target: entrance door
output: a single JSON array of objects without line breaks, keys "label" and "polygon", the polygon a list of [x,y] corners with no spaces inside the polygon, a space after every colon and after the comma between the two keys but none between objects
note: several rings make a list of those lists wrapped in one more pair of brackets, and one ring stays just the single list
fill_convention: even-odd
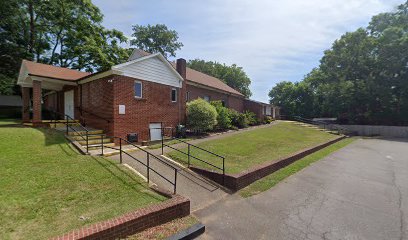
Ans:
[{"label": "entrance door", "polygon": [[72,90],[70,91],[68,91],[64,92],[64,110],[65,114],[74,119],[74,91]]},{"label": "entrance door", "polygon": [[162,136],[161,123],[151,123],[149,124],[150,134],[150,140],[152,141],[161,140]]}]

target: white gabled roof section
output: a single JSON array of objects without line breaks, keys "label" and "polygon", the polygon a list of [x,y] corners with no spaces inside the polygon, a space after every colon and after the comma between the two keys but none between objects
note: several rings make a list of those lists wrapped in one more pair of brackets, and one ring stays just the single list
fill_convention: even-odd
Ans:
[{"label": "white gabled roof section", "polygon": [[171,86],[181,88],[183,79],[180,75],[164,57],[161,53],[158,53],[138,58],[134,60],[121,64],[112,67],[112,70],[116,71],[121,72],[120,76],[121,75],[157,83]]}]

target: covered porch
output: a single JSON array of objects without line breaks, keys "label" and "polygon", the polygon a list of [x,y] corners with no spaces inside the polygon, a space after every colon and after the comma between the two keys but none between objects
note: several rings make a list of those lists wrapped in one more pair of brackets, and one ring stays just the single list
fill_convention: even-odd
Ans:
[{"label": "covered porch", "polygon": [[[57,67],[23,60],[18,79],[17,84],[21,86],[22,98],[22,122],[31,122],[35,125],[42,125],[44,119],[42,114],[44,109],[50,110],[58,113],[63,116],[66,115],[73,119],[75,119],[76,106],[78,105],[78,84],[76,80],[90,74],[70,69]],[[44,96],[48,96],[45,101]],[[32,109],[32,115],[30,113]]]}]

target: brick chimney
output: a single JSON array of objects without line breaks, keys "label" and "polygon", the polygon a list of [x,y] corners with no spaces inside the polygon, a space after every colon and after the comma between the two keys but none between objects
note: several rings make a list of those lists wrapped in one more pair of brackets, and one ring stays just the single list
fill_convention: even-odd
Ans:
[{"label": "brick chimney", "polygon": [[179,124],[181,124],[185,125],[186,121],[186,60],[182,58],[176,60],[176,69],[179,74],[183,77],[184,81],[182,82],[182,86],[180,90],[179,97],[179,110],[180,108],[179,117]]},{"label": "brick chimney", "polygon": [[186,60],[182,58],[178,59],[177,58],[176,65],[176,69],[179,74],[185,79],[186,79]]}]

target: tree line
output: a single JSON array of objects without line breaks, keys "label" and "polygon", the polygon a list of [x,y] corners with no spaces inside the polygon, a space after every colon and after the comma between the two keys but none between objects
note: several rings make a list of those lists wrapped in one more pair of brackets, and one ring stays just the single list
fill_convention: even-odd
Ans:
[{"label": "tree line", "polygon": [[[103,71],[114,65],[126,62],[134,47],[153,53],[161,52],[166,58],[176,56],[176,51],[181,49],[183,45],[178,39],[178,32],[169,29],[163,24],[149,25],[145,26],[137,25],[132,26],[132,37],[131,41],[120,31],[116,29],[107,29],[102,25],[103,15],[98,7],[89,0],[10,0],[0,6],[0,94],[10,95],[19,93],[19,86],[15,85],[22,59],[25,59],[47,64],[91,72]],[[219,78],[232,87],[248,96],[250,95],[249,86],[250,81],[243,70],[235,65],[231,66],[223,65],[212,66],[217,70],[205,72]],[[234,74],[238,75],[236,81],[230,77]],[[194,68],[198,65],[190,63],[190,67]],[[220,69],[224,69],[222,74]]]},{"label": "tree line", "polygon": [[394,11],[379,14],[373,17],[366,28],[360,28],[353,32],[346,33],[333,43],[330,49],[325,51],[319,66],[306,75],[302,81],[294,83],[286,81],[278,83],[269,93],[271,103],[282,107],[283,112],[288,115],[299,115],[305,117],[337,117],[340,122],[352,124],[373,124],[404,125],[408,124],[408,0]]}]

